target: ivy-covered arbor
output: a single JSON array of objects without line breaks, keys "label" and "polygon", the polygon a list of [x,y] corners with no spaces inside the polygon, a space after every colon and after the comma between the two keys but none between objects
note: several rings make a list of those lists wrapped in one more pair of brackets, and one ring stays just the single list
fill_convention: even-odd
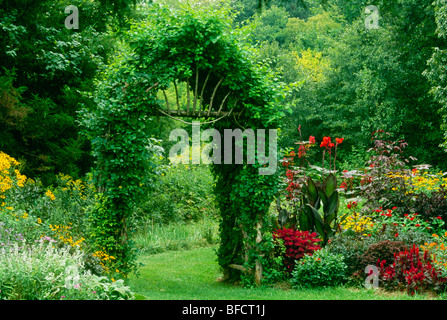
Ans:
[{"label": "ivy-covered arbor", "polygon": [[[224,10],[217,12],[198,7],[175,11],[163,6],[154,5],[148,19],[132,26],[123,44],[122,50],[101,76],[96,95],[97,109],[83,112],[82,122],[91,139],[96,163],[94,174],[95,181],[102,195],[91,215],[92,233],[100,247],[117,258],[117,268],[127,274],[134,265],[134,257],[129,242],[127,231],[127,220],[138,197],[151,184],[147,172],[151,170],[150,152],[147,146],[147,129],[157,116],[168,116],[184,121],[192,118],[221,132],[227,129],[260,129],[276,129],[281,112],[277,104],[281,93],[269,70],[250,59],[250,54],[240,45],[232,28],[230,14]],[[247,162],[247,148],[243,148],[245,157],[242,165],[235,162],[213,164],[212,171],[216,180],[215,192],[221,214],[220,231],[221,242],[218,252],[218,261],[224,270],[225,280],[240,279],[260,283],[263,271],[269,268],[269,256],[272,252],[271,221],[267,213],[277,190],[277,174],[259,174],[264,162],[256,156],[255,163]],[[269,134],[266,130],[265,149],[269,151]],[[147,181],[142,181],[142,177],[148,177]]]}]

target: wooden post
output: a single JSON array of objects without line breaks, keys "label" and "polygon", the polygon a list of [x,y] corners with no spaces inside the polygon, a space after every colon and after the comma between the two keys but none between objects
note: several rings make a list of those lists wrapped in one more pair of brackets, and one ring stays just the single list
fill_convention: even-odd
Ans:
[{"label": "wooden post", "polygon": [[[263,269],[262,264],[259,260],[259,258],[258,258],[255,263],[255,282],[258,287],[261,283],[263,275]],[[256,238],[256,244],[259,244],[262,240],[262,232],[261,230],[262,226],[262,222],[260,219],[256,224],[257,237]],[[263,254],[259,254],[259,257],[263,257],[265,255]]]}]

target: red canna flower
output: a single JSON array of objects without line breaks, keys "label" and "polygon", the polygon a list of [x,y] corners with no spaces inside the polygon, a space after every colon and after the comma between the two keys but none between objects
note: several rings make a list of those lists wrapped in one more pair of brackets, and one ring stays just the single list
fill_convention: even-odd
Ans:
[{"label": "red canna flower", "polygon": [[334,142],[333,144],[330,137],[323,137],[323,140],[320,146],[322,147],[326,147],[330,148],[334,147]]},{"label": "red canna flower", "polygon": [[311,144],[315,144],[315,137],[314,136],[310,136],[309,139],[309,143]]},{"label": "red canna flower", "polygon": [[335,141],[336,139],[336,143],[337,145],[342,143],[344,139],[345,138],[336,138]]}]

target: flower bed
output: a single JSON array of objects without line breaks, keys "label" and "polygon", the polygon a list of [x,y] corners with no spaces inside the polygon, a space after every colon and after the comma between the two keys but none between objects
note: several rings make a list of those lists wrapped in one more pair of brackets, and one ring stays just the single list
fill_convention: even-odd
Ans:
[{"label": "flower bed", "polygon": [[44,188],[40,182],[28,178],[20,173],[18,161],[0,151],[0,299],[14,300],[18,299],[37,300],[52,299],[77,299],[102,300],[133,299],[133,294],[122,279],[118,279],[120,272],[111,268],[113,258],[101,251],[93,251],[92,240],[88,236],[86,209],[93,203],[94,189],[91,185],[62,174],[57,177],[58,185],[50,189]]},{"label": "flower bed", "polygon": [[[285,277],[298,287],[319,285],[324,286],[346,283],[357,286],[369,286],[372,279],[376,279],[374,286],[390,290],[404,290],[411,294],[428,291],[443,294],[447,289],[447,238],[446,225],[447,201],[445,192],[446,174],[441,172],[431,173],[428,165],[409,167],[410,160],[403,157],[406,145],[404,141],[388,141],[386,132],[379,130],[372,134],[373,147],[369,151],[371,155],[364,168],[337,171],[335,163],[337,150],[344,139],[336,138],[334,144],[328,136],[323,138],[320,147],[323,152],[321,168],[310,164],[308,154],[317,146],[315,137],[310,136],[309,141],[298,142],[299,153],[289,150],[282,161],[284,170],[284,194],[281,199],[277,223],[282,231],[275,231],[275,238],[278,233],[316,232],[315,237],[320,238],[330,235],[328,243],[320,243],[321,248],[296,257],[292,273],[286,273]],[[303,224],[302,216],[312,207],[311,219],[322,221],[329,216],[324,213],[329,203],[324,196],[328,175],[336,176],[339,201],[330,213],[336,216],[325,228],[320,229],[310,223]],[[283,252],[285,270],[290,268],[290,256]],[[282,237],[285,243],[292,243],[290,238]],[[312,196],[314,188],[319,191]]]}]

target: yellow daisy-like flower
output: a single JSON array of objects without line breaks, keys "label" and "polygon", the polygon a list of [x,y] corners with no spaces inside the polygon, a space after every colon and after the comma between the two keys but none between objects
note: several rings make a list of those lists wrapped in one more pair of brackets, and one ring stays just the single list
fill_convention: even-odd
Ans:
[{"label": "yellow daisy-like flower", "polygon": [[56,199],[54,194],[53,194],[51,190],[46,190],[48,191],[44,194],[47,195],[51,200],[55,200]]}]

